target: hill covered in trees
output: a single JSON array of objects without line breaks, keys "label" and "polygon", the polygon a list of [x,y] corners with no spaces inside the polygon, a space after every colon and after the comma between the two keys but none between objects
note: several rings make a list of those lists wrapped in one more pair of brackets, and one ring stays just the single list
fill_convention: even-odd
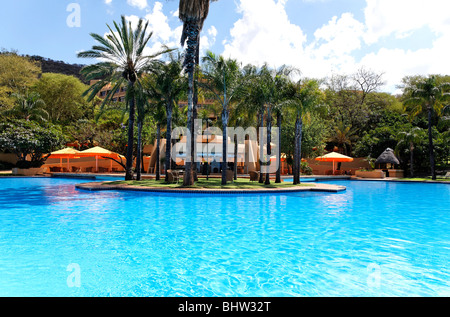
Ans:
[{"label": "hill covered in trees", "polygon": [[43,73],[55,73],[74,76],[78,78],[82,81],[86,83],[80,74],[80,71],[84,65],[78,64],[69,64],[62,61],[57,61],[47,58],[41,56],[33,55],[34,56],[24,55],[34,61],[36,61],[40,63]]}]

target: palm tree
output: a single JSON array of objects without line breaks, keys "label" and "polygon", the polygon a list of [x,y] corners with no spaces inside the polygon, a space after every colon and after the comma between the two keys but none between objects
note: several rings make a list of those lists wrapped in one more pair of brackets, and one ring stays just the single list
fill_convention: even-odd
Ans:
[{"label": "palm tree", "polygon": [[304,115],[315,107],[321,103],[322,94],[319,88],[319,83],[315,80],[307,80],[304,82],[299,81],[295,87],[294,101],[292,104],[292,110],[294,111],[296,119],[295,128],[294,153],[293,172],[293,184],[300,184],[301,156],[301,144],[302,138],[303,116]]},{"label": "palm tree", "polygon": [[144,82],[144,88],[148,97],[153,100],[160,101],[164,104],[166,116],[166,143],[165,166],[165,179],[167,182],[169,176],[168,171],[171,167],[171,139],[174,107],[178,104],[179,99],[182,92],[185,88],[185,79],[182,75],[182,64],[180,55],[169,54],[169,60],[167,63],[163,63],[154,69],[154,75]]},{"label": "palm tree", "polygon": [[[266,117],[267,125],[267,154],[269,158],[271,155],[271,145],[272,137],[271,133],[272,123],[272,112],[274,109],[277,113],[285,103],[291,101],[287,97],[285,87],[290,80],[290,76],[298,70],[284,65],[277,69],[269,69],[266,64],[260,73],[260,77],[259,84],[261,85],[264,104],[267,111]],[[265,178],[265,184],[269,186],[270,182],[269,171],[267,171]],[[280,155],[277,155],[278,159],[278,164],[280,164]]]},{"label": "palm tree", "polygon": [[343,154],[347,155],[350,150],[351,152],[352,146],[352,144],[358,136],[357,135],[357,131],[356,129],[352,129],[352,125],[346,125],[344,122],[340,121],[342,122],[338,122],[336,126],[334,126],[334,133],[330,139],[328,141],[336,143],[338,147],[342,149],[343,153]]},{"label": "palm tree", "polygon": [[[247,103],[243,102],[245,94],[245,90],[241,90],[241,94],[237,97],[237,101],[233,105],[235,106],[230,113],[229,124],[235,127],[241,127],[244,129],[254,126],[254,119],[256,116],[255,108],[251,106],[249,108]],[[237,180],[237,173],[238,153],[239,139],[235,133],[234,140],[234,180]]]},{"label": "palm tree", "polygon": [[16,98],[16,105],[12,108],[4,111],[1,113],[7,116],[12,116],[23,119],[28,120],[42,121],[46,121],[50,118],[48,112],[44,109],[45,103],[36,92],[27,93],[21,94],[15,93],[11,96]]},{"label": "palm tree", "polygon": [[277,80],[277,95],[276,102],[274,106],[275,114],[276,112],[277,123],[276,123],[279,130],[278,137],[278,145],[277,162],[278,168],[276,172],[276,178],[275,183],[281,183],[281,132],[282,118],[285,112],[293,105],[295,105],[295,86],[288,77],[279,77]]},{"label": "palm tree", "polygon": [[405,105],[411,106],[410,113],[411,117],[415,117],[421,113],[427,112],[428,120],[428,130],[429,152],[432,180],[436,180],[435,164],[434,149],[432,131],[432,120],[434,112],[439,115],[444,106],[443,104],[444,100],[448,99],[450,95],[446,90],[450,88],[450,83],[438,83],[436,76],[429,76],[429,77],[419,81],[406,89],[406,93],[411,97],[405,101]]},{"label": "palm tree", "polygon": [[[196,66],[196,58],[199,47],[200,33],[203,27],[204,22],[208,16],[209,10],[210,0],[180,0],[179,5],[179,17],[183,24],[183,29],[181,39],[181,45],[187,44],[183,66],[188,74],[188,110],[187,127],[190,132],[191,138],[191,143],[188,147],[187,157],[192,157],[193,128],[194,102],[194,73]],[[183,184],[186,186],[192,185],[194,181],[192,170],[193,161],[187,159],[185,165],[185,174]]]},{"label": "palm tree", "polygon": [[154,104],[150,102],[147,96],[142,89],[139,89],[133,93],[136,101],[137,115],[137,129],[138,127],[137,135],[137,139],[136,172],[136,180],[141,181],[141,175],[142,169],[141,165],[143,156],[142,135],[143,126],[145,118],[152,112]]},{"label": "palm tree", "polygon": [[105,86],[111,84],[112,88],[105,98],[102,106],[110,102],[117,90],[127,84],[127,92],[126,97],[129,115],[128,132],[128,143],[126,155],[126,174],[125,179],[129,180],[133,179],[133,162],[134,128],[136,105],[135,92],[141,88],[141,79],[144,73],[150,72],[159,61],[155,58],[170,50],[166,48],[154,54],[148,55],[144,53],[144,49],[151,38],[153,33],[147,31],[149,21],[145,23],[141,18],[134,30],[130,22],[127,23],[125,16],[121,16],[121,24],[114,23],[114,31],[108,24],[107,26],[110,32],[105,37],[91,32],[91,36],[100,44],[93,46],[91,50],[78,53],[78,57],[83,58],[94,58],[102,61],[85,67],[80,71],[87,81],[98,80],[83,95],[89,95],[88,100],[91,101],[99,92]]},{"label": "palm tree", "polygon": [[424,131],[419,127],[415,127],[408,131],[410,132],[406,131],[399,132],[397,136],[398,137],[397,152],[401,146],[405,145],[408,147],[410,154],[410,178],[414,177],[414,160],[413,153],[415,144],[417,144],[424,136]]},{"label": "palm tree", "polygon": [[[249,64],[243,68],[243,76],[247,79],[243,85],[243,89],[246,89],[242,99],[239,106],[248,109],[248,111],[256,113],[257,123],[256,121],[257,131],[257,139],[260,140],[260,128],[262,128],[264,123],[264,115],[266,108],[266,99],[267,91],[266,86],[262,84],[264,77],[268,75],[269,69],[266,63],[261,67],[257,67],[253,65]],[[261,172],[260,175],[259,182],[262,183],[263,181],[263,175]],[[262,147],[261,150],[262,153]]]},{"label": "palm tree", "polygon": [[226,59],[222,56],[217,56],[209,50],[202,59],[204,66],[202,70],[203,80],[198,84],[202,87],[208,90],[216,101],[222,106],[222,113],[221,117],[223,138],[222,142],[222,185],[226,185],[227,155],[227,143],[228,139],[227,130],[230,112],[229,106],[240,90],[242,83],[242,74],[240,66],[236,60],[230,59]]}]

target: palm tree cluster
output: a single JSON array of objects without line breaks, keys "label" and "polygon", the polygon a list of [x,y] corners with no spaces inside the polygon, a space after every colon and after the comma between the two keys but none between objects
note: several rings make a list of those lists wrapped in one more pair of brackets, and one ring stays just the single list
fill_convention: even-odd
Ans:
[{"label": "palm tree cluster", "polygon": [[[446,82],[442,83],[438,83],[436,76],[429,76],[429,77],[414,84],[406,89],[406,93],[410,97],[405,101],[405,105],[410,108],[410,116],[414,117],[422,113],[427,113],[428,133],[428,147],[431,171],[432,180],[436,180],[437,176],[436,174],[434,146],[433,141],[432,121],[435,114],[440,115],[445,110],[446,104],[444,104],[450,100],[450,83]],[[417,138],[417,131],[411,131],[410,135],[404,136],[412,145]],[[411,165],[412,163],[412,156],[413,146],[411,146]],[[412,166],[411,167],[411,171],[413,171]]]},{"label": "palm tree cluster", "polygon": [[[183,55],[165,47],[154,54],[147,54],[145,48],[152,36],[152,32],[148,32],[148,23],[140,19],[135,29],[123,15],[120,24],[114,22],[114,27],[107,26],[110,32],[104,37],[97,34],[90,34],[99,43],[90,50],[77,54],[81,58],[98,58],[98,63],[84,67],[81,72],[87,80],[95,82],[85,93],[90,102],[107,84],[112,87],[102,102],[102,107],[111,101],[116,91],[122,87],[126,87],[126,101],[128,117],[128,143],[126,157],[126,180],[133,180],[134,126],[137,118],[137,149],[136,162],[137,180],[141,178],[142,143],[141,139],[142,127],[145,117],[151,115],[157,123],[157,145],[159,150],[162,124],[166,125],[166,156],[165,160],[166,182],[168,178],[167,171],[172,168],[171,149],[171,134],[173,127],[173,113],[179,111],[178,103],[182,98],[187,101],[187,119],[185,123],[189,131],[185,166],[184,185],[191,185],[195,182],[193,141],[196,137],[193,122],[197,113],[197,99],[199,94],[211,100],[220,108],[221,114],[217,123],[221,125],[223,134],[222,184],[226,184],[227,158],[227,128],[230,122],[239,125],[264,127],[264,118],[268,129],[266,155],[271,156],[271,136],[272,119],[275,115],[277,119],[277,126],[281,127],[283,116],[289,117],[293,115],[300,123],[304,114],[321,101],[320,97],[318,83],[312,80],[294,81],[294,75],[298,73],[295,69],[285,66],[274,70],[266,65],[260,67],[249,65],[244,66],[236,60],[217,55],[208,51],[201,60],[203,65],[199,66],[199,45],[200,33],[209,10],[209,0],[180,1],[179,16],[183,23],[181,45],[188,44]],[[294,182],[299,183],[301,152],[301,124],[298,124],[298,149],[295,154],[297,176]],[[159,166],[160,160],[158,156],[157,161],[157,178],[160,178]],[[265,174],[265,183],[270,184],[269,172]],[[281,182],[279,170],[275,182]],[[236,149],[234,171],[236,176]],[[281,153],[278,146],[277,158]]]}]

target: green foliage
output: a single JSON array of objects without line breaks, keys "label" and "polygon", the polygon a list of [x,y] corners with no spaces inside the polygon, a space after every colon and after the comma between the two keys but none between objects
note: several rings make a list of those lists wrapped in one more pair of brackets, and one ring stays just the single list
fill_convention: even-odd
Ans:
[{"label": "green foliage", "polygon": [[25,57],[20,56],[13,52],[0,52],[0,110],[6,110],[10,108],[14,105],[15,101],[11,94],[18,93],[23,93],[29,89],[37,80],[41,72],[40,64]]},{"label": "green foliage", "polygon": [[8,117],[11,117],[19,119],[32,120],[43,122],[47,121],[49,119],[49,115],[45,109],[45,103],[40,97],[38,93],[32,92],[27,92],[24,94],[12,94],[15,98],[15,105],[11,109],[3,111],[2,114]]},{"label": "green foliage", "polygon": [[306,175],[311,175],[313,174],[313,170],[312,169],[307,162],[303,162],[303,160],[300,165],[301,173],[302,173]]},{"label": "green foliage", "polygon": [[85,116],[90,106],[86,99],[82,95],[87,88],[78,78],[61,74],[45,73],[34,86],[33,90],[38,93],[45,104],[44,108],[49,115],[50,120],[54,123],[59,123],[66,124],[77,120]]},{"label": "green foliage", "polygon": [[46,157],[44,155],[56,150],[61,149],[65,141],[64,136],[58,128],[52,125],[48,125],[44,127],[30,121],[20,120],[16,120],[9,122],[0,122],[0,150],[10,152],[16,154],[19,161],[17,164],[18,167],[39,167],[44,164]]},{"label": "green foliage", "polygon": [[[302,132],[302,157],[315,157],[321,155],[321,149],[325,148],[325,143],[328,133],[328,128],[325,122],[321,119],[317,113],[313,112],[307,115],[304,121]],[[293,161],[295,134],[295,121],[286,119],[281,128],[281,152],[286,154],[287,161],[290,166]]]}]

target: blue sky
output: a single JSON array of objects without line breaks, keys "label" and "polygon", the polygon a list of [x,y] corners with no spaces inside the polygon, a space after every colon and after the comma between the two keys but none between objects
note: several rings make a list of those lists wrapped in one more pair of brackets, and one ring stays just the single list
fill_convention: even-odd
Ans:
[{"label": "blue sky", "polygon": [[[362,66],[384,74],[385,91],[395,92],[395,87],[405,75],[428,74],[433,73],[450,74],[450,66],[446,52],[450,46],[450,1],[445,0],[220,0],[211,4],[210,13],[203,29],[202,50],[210,49],[216,53],[235,58],[243,62],[259,64],[266,62],[275,67],[286,63],[298,67],[304,76],[322,78],[338,73],[350,74]],[[174,47],[179,47],[180,22],[177,16],[178,0],[40,0],[17,0],[2,3],[0,14],[0,48],[19,50],[20,54],[38,55],[71,63],[89,63],[93,61],[77,59],[76,52],[90,48],[94,43],[89,34],[93,32],[103,34],[107,32],[106,23],[119,20],[122,13],[134,22],[140,17],[148,19],[155,34],[148,50],[155,49],[162,43]],[[66,11],[72,2],[79,6],[80,26],[70,27],[66,21],[73,11]]]}]

